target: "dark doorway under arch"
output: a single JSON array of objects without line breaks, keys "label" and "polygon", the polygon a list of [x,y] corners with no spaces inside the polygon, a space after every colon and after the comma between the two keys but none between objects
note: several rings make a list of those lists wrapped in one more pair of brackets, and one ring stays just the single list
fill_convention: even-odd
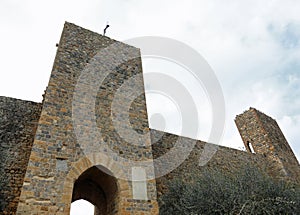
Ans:
[{"label": "dark doorway under arch", "polygon": [[83,199],[91,203],[95,206],[95,215],[111,215],[117,213],[118,193],[117,179],[111,175],[109,171],[101,166],[93,166],[81,174],[74,184],[73,192],[72,197],[72,202],[77,201],[75,200]]}]

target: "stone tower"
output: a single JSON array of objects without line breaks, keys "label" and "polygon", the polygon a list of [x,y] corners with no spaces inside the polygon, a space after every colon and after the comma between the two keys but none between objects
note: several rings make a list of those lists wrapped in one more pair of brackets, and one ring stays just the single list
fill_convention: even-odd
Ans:
[{"label": "stone tower", "polygon": [[286,176],[290,178],[295,178],[299,179],[300,174],[299,169],[299,164],[293,152],[283,134],[276,121],[270,117],[259,111],[251,107],[249,110],[237,116],[235,120],[238,129],[245,146],[248,152],[260,154],[269,159],[272,165],[272,173],[275,177],[277,175]]},{"label": "stone tower", "polygon": [[[48,85],[42,103],[38,103],[0,96],[0,215],[52,214],[69,215],[71,202],[84,198],[95,206],[95,215],[105,214],[140,215],[158,214],[161,201],[157,201],[168,189],[170,180],[184,178],[188,181],[191,170],[200,170],[199,160],[203,155],[206,144],[213,145],[202,141],[149,129],[142,72],[141,58],[139,49],[111,39],[69,23],[65,23]],[[236,123],[248,151],[252,153],[220,146],[212,158],[208,161],[207,166],[233,172],[237,171],[244,164],[259,166],[267,165],[273,175],[287,176],[299,181],[300,169],[299,164],[275,120],[250,107],[248,111],[236,117]],[[163,162],[159,158],[169,152],[180,140],[184,148],[194,142],[193,152],[178,166],[173,166],[178,156],[170,156]],[[168,166],[175,167],[164,175],[160,176],[160,169]]]},{"label": "stone tower", "polygon": [[42,108],[33,143],[17,209],[17,214],[69,214],[71,203],[79,199],[84,199],[95,205],[97,214],[158,214],[158,207],[156,199],[156,192],[150,135],[147,116],[140,53],[139,49],[127,45],[69,23],[65,23],[47,89],[45,93]]}]

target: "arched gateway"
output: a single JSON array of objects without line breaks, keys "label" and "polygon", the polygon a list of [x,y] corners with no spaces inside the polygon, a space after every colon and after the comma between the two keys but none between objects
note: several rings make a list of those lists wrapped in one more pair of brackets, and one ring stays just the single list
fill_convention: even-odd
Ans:
[{"label": "arched gateway", "polygon": [[248,153],[230,148],[219,146],[217,151],[204,168],[198,162],[207,156],[203,149],[209,144],[198,140],[189,157],[169,173],[158,178],[153,175],[160,176],[160,168],[174,166],[175,156],[165,162],[159,162],[159,158],[174,148],[179,141],[184,148],[196,140],[149,129],[147,115],[140,54],[138,49],[66,22],[59,44],[49,83],[42,104],[0,96],[0,214],[37,215],[69,215],[71,203],[79,199],[84,199],[95,205],[97,214],[147,215],[160,213],[157,198],[161,198],[167,190],[170,180],[183,179],[188,181],[191,172],[204,170],[211,167],[224,171],[235,172],[246,164],[267,168],[267,173],[276,178],[291,180],[300,183],[300,169],[299,163],[275,120],[261,112],[253,108],[237,116],[235,121]]},{"label": "arched gateway", "polygon": [[115,214],[118,210],[118,204],[119,200],[117,182],[115,178],[111,176],[100,170],[100,169],[104,167],[97,166],[93,166],[87,170],[75,181],[73,189],[72,199],[72,203],[78,200],[83,199],[91,203],[95,206],[96,213],[97,215],[106,214]]},{"label": "arched gateway", "polygon": [[[138,49],[66,22],[59,44],[48,87],[45,93],[41,111],[24,181],[16,214],[69,214],[71,203],[79,199],[85,199],[95,205],[99,214],[158,214],[158,207],[156,199],[156,185],[153,179],[154,171],[150,136],[146,108],[140,53]],[[133,100],[129,102],[129,106],[124,105],[127,101],[129,92],[121,91],[127,95],[123,99],[118,96],[119,90],[125,81],[133,79],[135,83],[129,91],[134,92],[139,92]],[[145,161],[149,164],[144,168],[137,165],[141,161]],[[123,113],[116,118],[116,109]],[[144,138],[135,138],[131,135],[142,136]],[[127,132],[132,133],[124,137]],[[131,166],[130,161],[136,165]]]},{"label": "arched gateway", "polygon": [[62,200],[65,200],[69,203],[68,208],[70,207],[70,203],[80,199],[83,199],[93,204],[98,215],[107,214],[117,214],[123,211],[127,203],[126,198],[131,199],[132,197],[130,182],[125,180],[119,179],[114,176],[114,173],[119,174],[122,170],[108,157],[104,154],[99,153],[90,155],[82,158],[74,164],[65,180],[64,187],[64,195]]}]

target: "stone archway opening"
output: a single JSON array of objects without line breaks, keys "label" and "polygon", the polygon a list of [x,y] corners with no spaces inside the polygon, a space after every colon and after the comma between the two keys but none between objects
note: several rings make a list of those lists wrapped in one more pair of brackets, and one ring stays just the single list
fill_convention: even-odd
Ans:
[{"label": "stone archway opening", "polygon": [[72,202],[74,202],[81,199],[85,200],[89,202],[95,206],[95,215],[112,215],[118,213],[118,204],[119,200],[118,193],[119,193],[118,188],[117,179],[112,176],[111,172],[102,166],[93,166],[82,173],[74,183],[74,186],[72,196]]}]

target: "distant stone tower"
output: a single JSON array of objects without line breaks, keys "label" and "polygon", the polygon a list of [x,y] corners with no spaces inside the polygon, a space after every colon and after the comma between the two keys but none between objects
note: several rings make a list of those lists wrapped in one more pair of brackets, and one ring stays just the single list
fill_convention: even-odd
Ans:
[{"label": "distant stone tower", "polygon": [[[69,215],[71,203],[81,199],[87,200],[95,206],[95,215],[152,215],[159,214],[159,209],[162,205],[162,201],[157,201],[168,189],[170,180],[181,179],[189,180],[189,174],[202,169],[199,165],[199,158],[206,155],[202,152],[207,143],[189,138],[150,129],[148,123],[140,50],[70,23],[65,23],[48,85],[42,103],[38,103],[0,96],[0,215],[53,215]],[[226,147],[219,146],[217,151],[207,164],[207,166],[230,172],[237,172],[244,164],[266,167],[274,177],[280,176],[299,181],[300,169],[299,164],[275,120],[250,107],[248,111],[236,117],[236,123],[246,147],[250,153]],[[195,146],[187,159],[178,166],[174,166],[174,160],[179,156],[169,156],[163,163],[160,159],[180,142],[185,147],[196,141]],[[168,174],[161,176],[159,170],[167,166],[175,167]]]},{"label": "distant stone tower", "polygon": [[249,110],[237,116],[235,120],[236,124],[245,146],[248,152],[260,154],[268,158],[271,162],[272,169],[271,171],[274,176],[286,176],[290,178],[296,178],[299,180],[300,173],[299,172],[299,164],[295,156],[283,134],[276,121],[270,117],[259,111],[251,107]]}]

